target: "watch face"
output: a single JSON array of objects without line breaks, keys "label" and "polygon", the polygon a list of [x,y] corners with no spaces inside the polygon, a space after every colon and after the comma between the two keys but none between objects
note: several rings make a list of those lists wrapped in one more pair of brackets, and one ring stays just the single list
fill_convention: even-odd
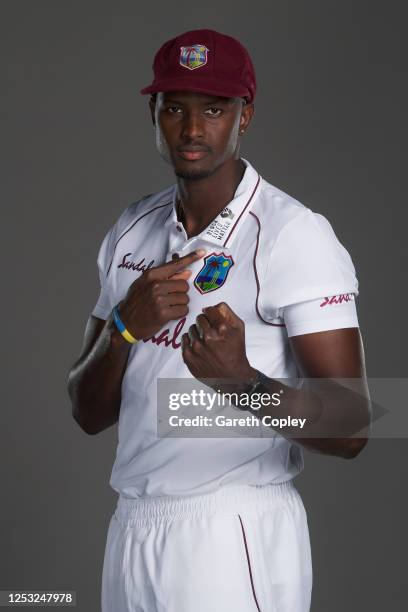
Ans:
[{"label": "watch face", "polygon": [[251,393],[258,387],[261,382],[261,374],[258,370],[256,374],[249,385],[250,391],[247,391]]},{"label": "watch face", "polygon": [[253,393],[261,383],[259,373],[258,371],[256,375],[252,380],[252,381],[246,384],[243,388],[241,392],[249,395]]}]

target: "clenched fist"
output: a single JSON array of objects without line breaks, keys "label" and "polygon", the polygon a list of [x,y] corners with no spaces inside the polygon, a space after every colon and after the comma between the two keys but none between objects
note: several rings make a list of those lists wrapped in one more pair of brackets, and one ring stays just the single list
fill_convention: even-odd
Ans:
[{"label": "clenched fist", "polygon": [[[246,356],[245,341],[245,324],[226,303],[222,302],[214,306],[204,308],[202,313],[196,319],[196,323],[189,328],[189,332],[182,335],[182,353],[183,359],[193,376],[206,384],[205,379],[223,379],[232,378],[248,381],[256,375],[256,370],[251,367]],[[215,381],[211,386],[215,389],[218,385]]]}]

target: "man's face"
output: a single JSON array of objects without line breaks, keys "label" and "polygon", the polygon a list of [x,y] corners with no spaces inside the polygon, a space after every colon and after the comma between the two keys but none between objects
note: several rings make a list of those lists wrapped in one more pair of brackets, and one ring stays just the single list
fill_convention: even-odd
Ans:
[{"label": "man's face", "polygon": [[253,105],[245,105],[242,98],[227,98],[190,92],[175,91],[164,93],[158,93],[156,100],[150,100],[152,117],[156,127],[156,144],[159,152],[163,159],[172,165],[177,176],[184,179],[197,180],[211,175],[224,163],[230,159],[239,157],[239,130],[246,128],[253,114]]}]

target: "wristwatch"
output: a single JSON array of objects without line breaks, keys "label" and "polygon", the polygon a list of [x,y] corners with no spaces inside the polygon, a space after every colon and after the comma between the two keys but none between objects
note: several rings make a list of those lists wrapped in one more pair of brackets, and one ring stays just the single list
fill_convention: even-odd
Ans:
[{"label": "wristwatch", "polygon": [[[266,378],[260,371],[256,370],[256,374],[254,376],[245,386],[239,393],[238,395],[245,394],[250,397],[264,381]],[[242,406],[238,405],[238,406],[234,405],[235,408],[244,411],[248,411],[248,406]]]}]

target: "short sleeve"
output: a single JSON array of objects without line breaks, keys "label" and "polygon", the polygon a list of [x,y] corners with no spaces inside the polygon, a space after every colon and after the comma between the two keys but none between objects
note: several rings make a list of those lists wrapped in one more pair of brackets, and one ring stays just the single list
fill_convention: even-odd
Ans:
[{"label": "short sleeve", "polygon": [[324,297],[318,299],[291,305],[282,309],[282,315],[287,331],[288,337],[317,332],[354,327],[359,327],[358,319],[355,302],[354,294],[350,293]]},{"label": "short sleeve", "polygon": [[292,305],[331,296],[349,294],[358,295],[358,283],[353,263],[349,254],[339,241],[327,219],[321,215],[305,208],[283,227],[273,245],[267,270],[263,295],[266,302],[267,310],[273,317],[282,309]]},{"label": "short sleeve", "polygon": [[110,264],[110,260],[112,251],[112,235],[113,231],[111,228],[104,238],[100,247],[97,259],[97,263],[100,282],[100,294],[96,304],[91,314],[96,317],[104,320],[108,319],[110,313],[113,307],[111,304],[108,292],[106,280],[108,268]]}]

